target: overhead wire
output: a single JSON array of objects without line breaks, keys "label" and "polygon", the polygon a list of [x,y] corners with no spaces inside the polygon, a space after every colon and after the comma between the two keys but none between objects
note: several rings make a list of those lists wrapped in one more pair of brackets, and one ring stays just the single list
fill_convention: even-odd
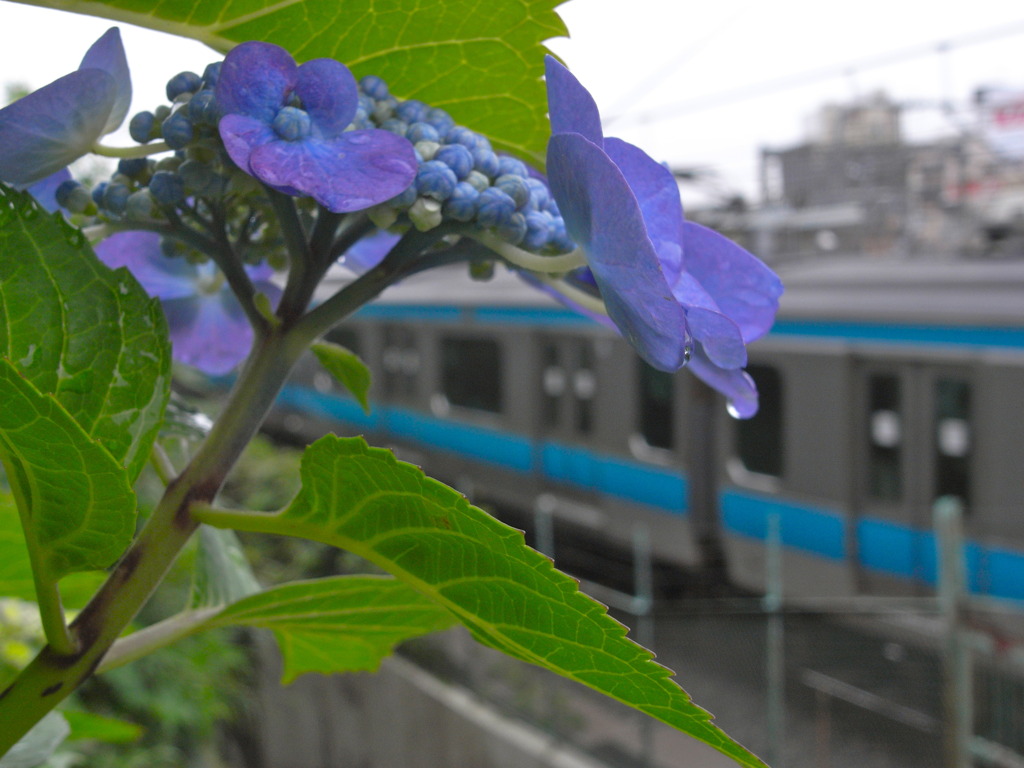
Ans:
[{"label": "overhead wire", "polygon": [[947,54],[954,48],[964,48],[994,41],[1003,38],[1024,34],[1024,19],[1017,22],[988,28],[945,40],[921,44],[874,56],[808,70],[739,87],[734,89],[630,114],[612,114],[605,123],[620,121],[625,124],[634,124],[655,122],[747,100],[833,78],[848,76],[852,73],[881,68],[938,53]]}]

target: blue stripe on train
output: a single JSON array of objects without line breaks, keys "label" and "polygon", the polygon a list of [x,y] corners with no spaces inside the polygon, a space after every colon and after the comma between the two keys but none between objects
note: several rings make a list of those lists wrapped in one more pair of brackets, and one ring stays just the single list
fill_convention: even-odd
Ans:
[{"label": "blue stripe on train", "polygon": [[[396,407],[375,408],[369,417],[352,399],[289,384],[279,397],[279,402],[312,414],[337,419],[361,430],[383,429],[394,436],[525,474],[539,469],[548,479],[643,504],[674,514],[686,515],[687,479],[671,470],[553,442],[536,445],[527,438],[484,427],[455,422]],[[782,543],[787,547],[838,562],[849,555],[847,520],[841,512],[731,488],[720,494],[723,528],[733,534],[761,541],[766,539],[770,515],[779,514]],[[861,564],[872,571],[935,584],[937,571],[935,534],[875,518],[860,518],[855,527],[857,550]],[[1024,553],[968,542],[964,549],[973,592],[1024,601]]]},{"label": "blue stripe on train", "polygon": [[[1024,327],[975,327],[911,324],[785,319],[776,320],[770,333],[772,337],[794,336],[814,339],[876,342],[894,344],[916,344],[996,348],[1024,349]],[[416,304],[403,305],[371,304],[357,312],[357,318],[429,322],[451,322],[465,320],[487,324],[495,324],[544,327],[560,327],[592,324],[592,320],[560,307],[486,306],[467,306]]]}]

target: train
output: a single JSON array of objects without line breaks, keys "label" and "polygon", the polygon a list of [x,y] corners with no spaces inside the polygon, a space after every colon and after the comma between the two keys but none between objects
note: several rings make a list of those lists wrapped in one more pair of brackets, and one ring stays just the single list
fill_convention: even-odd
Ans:
[{"label": "train", "polygon": [[271,433],[301,445],[328,431],[364,435],[372,444],[386,445],[536,539],[542,524],[550,525],[557,540],[556,564],[583,575],[628,576],[638,534],[647,542],[659,589],[672,592],[687,578],[765,590],[767,538],[781,541],[783,590],[790,599],[862,595],[919,596],[934,594],[938,566],[932,512],[938,498],[952,499],[963,509],[969,590],[976,595],[1024,602],[1024,260],[888,260],[860,257],[780,265],[785,291],[774,330],[750,346],[748,371],[760,390],[760,409],[754,419],[733,419],[721,398],[685,370],[669,374],[647,366],[617,334],[564,307],[499,266],[490,280],[474,279],[458,265],[434,270],[394,286],[327,337],[361,355],[375,377],[368,413],[310,356],[299,363],[266,424]]}]

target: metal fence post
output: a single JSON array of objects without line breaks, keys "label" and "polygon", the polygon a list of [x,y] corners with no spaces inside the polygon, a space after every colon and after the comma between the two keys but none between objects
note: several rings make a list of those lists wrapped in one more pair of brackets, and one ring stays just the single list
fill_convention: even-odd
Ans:
[{"label": "metal fence post", "polygon": [[936,500],[933,511],[939,554],[938,590],[945,635],[945,652],[943,656],[944,680],[943,700],[944,710],[943,754],[945,768],[969,768],[972,764],[970,747],[973,736],[973,706],[972,663],[966,628],[963,624],[967,595],[966,573],[963,544],[962,506],[958,498],[946,496]]}]

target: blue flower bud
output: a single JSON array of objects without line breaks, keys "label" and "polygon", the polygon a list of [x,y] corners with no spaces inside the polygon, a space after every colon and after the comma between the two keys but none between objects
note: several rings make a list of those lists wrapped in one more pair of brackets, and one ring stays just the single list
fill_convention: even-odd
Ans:
[{"label": "blue flower bud", "polygon": [[553,232],[552,218],[549,214],[538,211],[530,211],[525,214],[527,229],[521,243],[522,247],[534,251],[541,251],[549,242]]},{"label": "blue flower bud", "polygon": [[527,166],[521,161],[515,158],[508,156],[499,156],[499,171],[498,175],[515,175],[525,178],[529,176]]},{"label": "blue flower bud", "polygon": [[480,193],[477,216],[478,223],[485,228],[498,226],[508,222],[515,210],[515,203],[509,195],[493,186]]},{"label": "blue flower bud", "polygon": [[435,156],[442,145],[435,141],[419,141],[413,146],[420,163],[435,159]]},{"label": "blue flower bud", "polygon": [[507,194],[514,200],[516,208],[521,209],[526,205],[530,198],[530,192],[525,182],[525,179],[519,176],[508,174],[504,174],[495,179],[494,186]]},{"label": "blue flower bud", "polygon": [[446,135],[447,131],[455,125],[454,119],[445,111],[439,108],[433,108],[428,111],[424,121],[435,127],[442,136]]},{"label": "blue flower bud", "polygon": [[144,175],[148,168],[148,159],[144,158],[126,158],[119,160],[117,168],[117,173],[122,174],[127,177],[133,179],[137,179]]},{"label": "blue flower bud", "polygon": [[499,175],[500,163],[498,156],[491,150],[478,145],[472,152],[475,170],[480,172],[491,178],[493,178]]},{"label": "blue flower bud", "polygon": [[439,142],[440,138],[438,131],[434,126],[424,122],[418,122],[410,125],[406,133],[406,138],[414,144],[423,141]]},{"label": "blue flower bud", "polygon": [[166,94],[169,101],[173,101],[180,95],[186,93],[194,93],[202,86],[202,80],[199,75],[189,71],[185,71],[176,75],[168,81],[166,88]]},{"label": "blue flower bud", "polygon": [[300,141],[308,137],[311,131],[312,123],[309,114],[303,110],[295,107],[287,106],[279,110],[272,123],[272,127],[278,136],[287,141]]},{"label": "blue flower bud", "polygon": [[111,213],[117,215],[124,213],[130,192],[126,185],[118,183],[112,183],[107,185],[103,195],[103,200],[102,207]]},{"label": "blue flower bud", "polygon": [[385,81],[379,77],[372,75],[368,75],[360,79],[359,84],[364,93],[374,99],[379,101],[387,99],[390,96],[389,89]]},{"label": "blue flower bud", "polygon": [[387,97],[386,99],[380,100],[374,103],[373,107],[370,112],[371,118],[379,124],[395,115],[395,109],[397,105],[397,100],[392,97]]},{"label": "blue flower bud", "polygon": [[409,207],[416,201],[417,197],[416,185],[412,184],[401,193],[387,202],[387,205],[397,209],[404,209]]},{"label": "blue flower bud", "polygon": [[397,105],[395,112],[401,119],[410,124],[424,121],[430,108],[422,102],[417,100],[407,100]]},{"label": "blue flower bud", "polygon": [[381,129],[389,131],[399,136],[406,136],[409,126],[405,121],[397,118],[389,118],[380,124]]},{"label": "blue flower bud", "polygon": [[415,181],[416,188],[419,195],[441,201],[446,200],[452,193],[459,180],[449,167],[440,161],[429,161],[422,164],[417,173]]},{"label": "blue flower bud", "polygon": [[576,246],[575,242],[571,239],[565,229],[564,220],[559,217],[553,220],[552,225],[552,234],[549,243],[553,250],[559,253],[567,253],[575,250]]},{"label": "blue flower bud", "polygon": [[105,182],[101,182],[92,189],[91,195],[93,202],[98,206],[102,206],[104,194],[109,183]]},{"label": "blue flower bud", "polygon": [[444,163],[450,167],[460,181],[465,179],[473,169],[473,156],[469,149],[460,144],[450,144],[440,148],[435,154],[433,159]]},{"label": "blue flower bud", "polygon": [[528,227],[524,215],[518,212],[511,215],[508,220],[498,225],[496,229],[499,236],[506,241],[514,245],[519,245],[528,231]]},{"label": "blue flower bud", "polygon": [[481,192],[491,186],[491,180],[486,175],[476,170],[472,170],[464,180],[476,189],[476,190]]},{"label": "blue flower bud", "polygon": [[184,149],[193,139],[194,131],[192,123],[184,109],[179,109],[171,114],[162,124],[161,129],[162,136],[169,147],[173,149]]},{"label": "blue flower bud", "polygon": [[165,171],[157,171],[149,182],[149,190],[156,201],[161,204],[174,205],[185,199],[185,185],[181,176],[176,173]]},{"label": "blue flower bud", "polygon": [[222,65],[222,62],[213,62],[204,69],[202,80],[205,87],[211,89],[215,87],[219,78]]},{"label": "blue flower bud", "polygon": [[153,198],[148,189],[142,189],[131,194],[128,198],[125,213],[130,219],[141,220],[152,218],[153,213]]},{"label": "blue flower bud", "polygon": [[55,198],[58,205],[73,213],[82,213],[90,206],[91,199],[89,194],[79,182],[70,179],[61,183],[55,191]]},{"label": "blue flower bud", "polygon": [[530,177],[525,180],[526,185],[530,191],[530,201],[526,206],[531,210],[544,210],[547,206],[551,198],[549,189],[545,183],[538,179]]},{"label": "blue flower bud", "polygon": [[154,138],[155,117],[152,112],[142,111],[133,116],[129,124],[129,133],[132,139],[140,144],[144,144]]},{"label": "blue flower bud", "polygon": [[190,118],[195,125],[204,125],[215,126],[219,121],[219,111],[213,90],[204,89],[195,94],[188,104],[188,113]]},{"label": "blue flower bud", "polygon": [[477,208],[480,192],[467,182],[458,182],[451,195],[445,202],[443,208],[443,214],[447,217],[462,222],[468,222],[473,220],[477,213]]},{"label": "blue flower bud", "polygon": [[449,144],[460,144],[468,149],[472,150],[478,146],[480,137],[470,129],[463,126],[456,125],[451,128],[446,135],[446,142]]}]

